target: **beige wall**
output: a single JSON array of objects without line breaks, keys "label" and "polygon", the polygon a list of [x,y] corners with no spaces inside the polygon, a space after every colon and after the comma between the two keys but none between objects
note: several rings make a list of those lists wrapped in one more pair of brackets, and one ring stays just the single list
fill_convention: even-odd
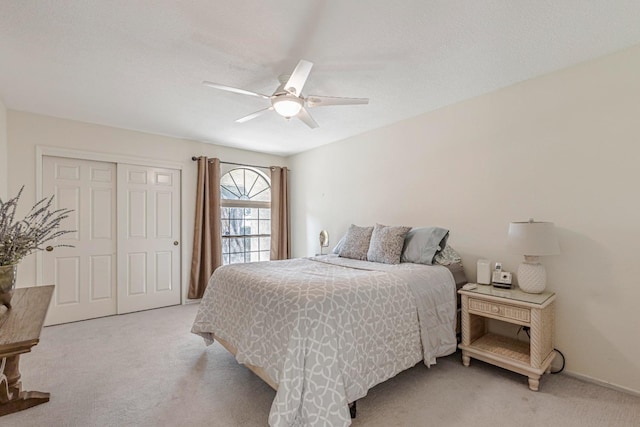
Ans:
[{"label": "beige wall", "polygon": [[637,186],[640,182],[640,46],[629,50],[522,83],[412,119],[291,157],[292,181],[293,255],[305,257],[318,251],[318,232],[323,228],[329,229],[332,247],[352,222],[361,225],[380,223],[420,226],[437,225],[451,229],[450,243],[462,256],[470,280],[475,280],[477,258],[503,262],[507,271],[515,271],[521,259],[506,249],[506,232],[510,221],[533,219],[556,222],[563,254],[542,259],[548,271],[549,289],[558,293],[556,332],[556,345],[567,357],[567,371],[640,393],[640,311],[637,306],[640,299],[640,193]]},{"label": "beige wall", "polygon": [[[205,155],[227,161],[260,165],[287,165],[284,158],[214,145],[103,126],[9,110],[8,115],[8,155],[9,159],[8,180],[9,192],[14,195],[23,184],[25,189],[21,206],[26,212],[35,201],[36,185],[36,145],[55,147],[124,156],[130,156],[182,163],[183,167],[182,181],[183,194],[182,227],[183,243],[182,264],[183,296],[187,291],[193,236],[193,225],[197,171],[196,163],[191,160],[192,155]],[[32,286],[36,279],[35,255],[31,255],[21,262],[18,273],[18,286]]]},{"label": "beige wall", "polygon": [[7,169],[8,165],[7,160],[7,154],[8,150],[7,145],[7,110],[1,98],[0,99],[0,199],[4,200],[8,197],[7,188],[8,173]]}]

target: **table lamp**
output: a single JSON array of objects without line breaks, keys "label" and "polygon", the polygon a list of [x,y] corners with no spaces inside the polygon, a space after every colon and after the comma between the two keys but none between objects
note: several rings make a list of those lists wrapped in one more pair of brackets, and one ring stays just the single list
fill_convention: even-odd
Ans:
[{"label": "table lamp", "polygon": [[323,248],[328,247],[329,245],[329,235],[327,231],[325,230],[321,230],[319,234],[320,252],[321,256],[323,253]]},{"label": "table lamp", "polygon": [[525,260],[520,265],[517,273],[519,286],[522,291],[529,293],[539,293],[543,292],[546,286],[546,271],[543,265],[539,261],[540,256],[554,255],[560,253],[560,249],[553,222],[536,222],[532,219],[526,222],[511,222],[509,226],[508,237],[508,243],[510,248],[514,251],[524,256]]}]

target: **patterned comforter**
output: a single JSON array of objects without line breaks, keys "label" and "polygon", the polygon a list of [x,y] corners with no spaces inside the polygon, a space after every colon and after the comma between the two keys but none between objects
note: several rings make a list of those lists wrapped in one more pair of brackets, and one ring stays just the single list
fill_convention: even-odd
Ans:
[{"label": "patterned comforter", "polygon": [[237,348],[236,361],[261,367],[279,386],[268,418],[270,426],[348,426],[351,422],[347,404],[365,396],[370,388],[423,360],[427,366],[435,362],[435,358],[453,353],[456,349],[455,328],[456,305],[454,280],[447,267],[412,264],[389,265],[329,256],[232,265],[218,268],[211,277],[191,331],[203,337],[208,345],[213,343],[213,333]]}]

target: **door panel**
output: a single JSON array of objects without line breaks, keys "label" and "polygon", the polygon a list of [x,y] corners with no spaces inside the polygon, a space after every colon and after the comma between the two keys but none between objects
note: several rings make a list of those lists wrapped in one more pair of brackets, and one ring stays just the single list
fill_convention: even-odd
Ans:
[{"label": "door panel", "polygon": [[114,190],[109,188],[105,189],[91,189],[91,240],[104,239],[110,240],[115,238],[113,227],[111,225],[115,220],[114,215],[115,213],[113,208]]},{"label": "door panel", "polygon": [[56,207],[61,207],[74,210],[70,212],[64,224],[66,230],[77,230],[73,233],[70,233],[62,237],[65,240],[77,240],[81,239],[80,234],[82,230],[79,218],[82,213],[82,208],[80,200],[80,181],[76,184],[60,184],[56,185],[52,193],[55,195]]},{"label": "door panel", "polygon": [[109,255],[99,255],[90,257],[90,299],[93,301],[104,299],[108,299],[113,297],[112,292],[113,290],[111,285],[115,279],[112,277],[113,265],[113,256]]},{"label": "door panel", "polygon": [[147,280],[146,275],[146,268],[147,264],[146,259],[146,253],[130,253],[128,256],[128,263],[127,268],[128,272],[127,295],[131,296],[138,295],[144,295],[146,292],[146,284]]},{"label": "door panel", "polygon": [[61,285],[57,287],[56,298],[57,304],[61,305],[70,304],[76,304],[80,302],[80,285],[79,281],[80,275],[80,257],[57,257],[55,261],[55,283]]},{"label": "door panel", "polygon": [[118,164],[118,201],[119,205],[118,220],[118,252],[120,256],[118,262],[118,313],[122,313],[179,304],[181,299],[180,290],[180,171],[175,170],[123,164]]},{"label": "door panel", "polygon": [[57,179],[68,180],[76,180],[76,181],[80,179],[80,166],[71,164],[61,164],[57,163],[55,167],[55,176]]},{"label": "door panel", "polygon": [[147,196],[147,192],[138,190],[128,190],[128,204],[126,205],[128,216],[127,221],[125,224],[128,229],[127,239],[131,239],[137,238],[146,239],[146,230],[147,226],[146,222],[147,216],[146,212]]},{"label": "door panel", "polygon": [[164,252],[156,252],[156,275],[155,273],[156,281],[156,292],[167,291],[171,291],[171,274],[172,254],[169,250]]},{"label": "door panel", "polygon": [[62,245],[69,245],[74,247],[56,247],[50,252],[46,250],[43,254],[42,276],[44,283],[56,285],[46,321],[48,325],[75,321],[116,314],[116,264],[115,260],[116,244],[116,165],[111,163],[43,156],[43,194],[47,195],[54,194],[56,208],[67,208],[75,210],[62,222],[61,229],[76,230],[57,239],[51,246]]},{"label": "door panel", "polygon": [[172,224],[173,226],[172,213],[173,215],[172,204],[173,202],[172,193],[163,191],[156,193],[156,230],[155,234],[156,238],[167,238],[171,239],[173,235]]}]

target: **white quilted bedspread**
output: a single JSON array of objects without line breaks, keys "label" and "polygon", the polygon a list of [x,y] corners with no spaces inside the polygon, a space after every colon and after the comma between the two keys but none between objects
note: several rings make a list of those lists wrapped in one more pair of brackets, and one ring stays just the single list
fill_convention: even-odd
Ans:
[{"label": "white quilted bedspread", "polygon": [[231,265],[218,268],[210,279],[191,331],[201,336],[211,345],[213,333],[237,348],[237,362],[251,364],[263,368],[279,385],[268,420],[271,426],[346,426],[351,423],[347,404],[365,396],[369,388],[424,360],[428,367],[438,357],[455,352],[455,285],[451,273],[444,267],[412,264],[388,265],[328,256],[313,258]]}]

